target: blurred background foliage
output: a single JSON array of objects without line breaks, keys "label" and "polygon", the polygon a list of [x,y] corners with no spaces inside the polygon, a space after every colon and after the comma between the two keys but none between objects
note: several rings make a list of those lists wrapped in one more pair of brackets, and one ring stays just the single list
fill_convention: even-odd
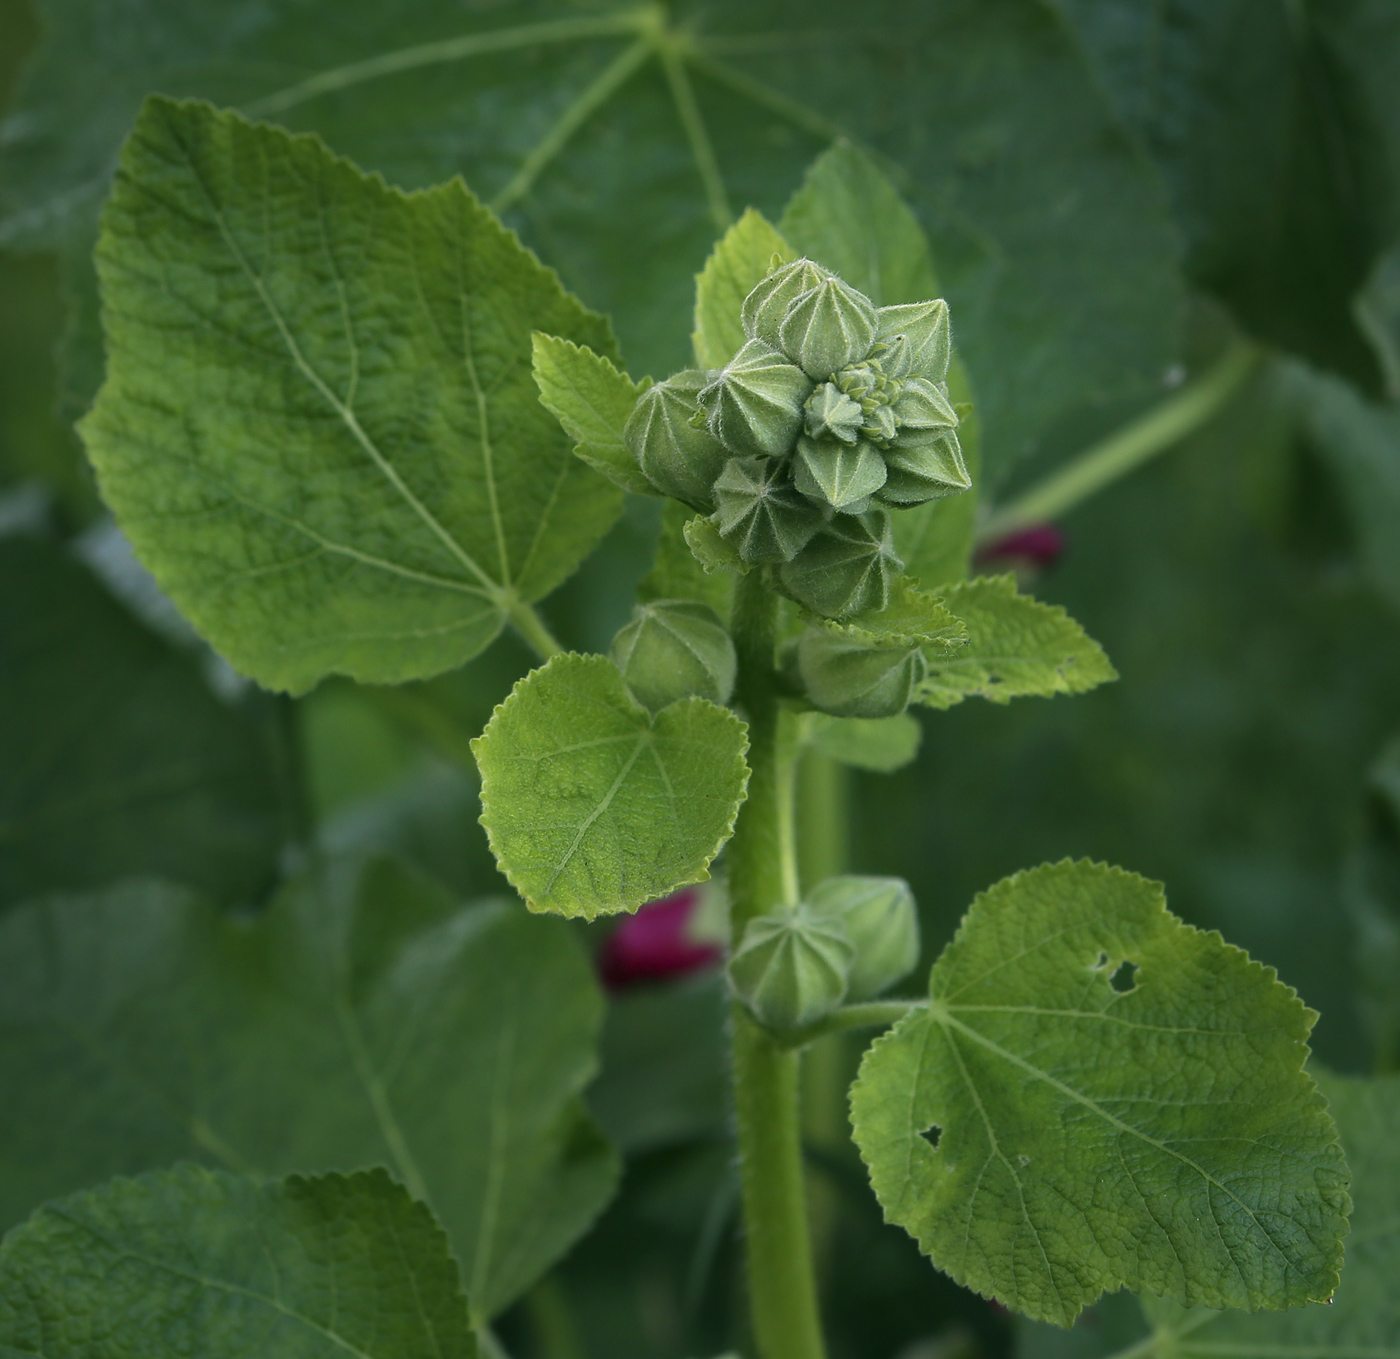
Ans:
[{"label": "blurred background foliage", "polygon": [[[461,173],[590,304],[611,313],[634,372],[667,373],[686,361],[691,282],[725,216],[751,203],[776,218],[811,158],[840,134],[877,153],[927,227],[987,436],[983,500],[1005,502],[1168,394],[1245,334],[1267,357],[1223,412],[1156,460],[1063,514],[1063,553],[982,556],[1080,620],[1114,660],[1122,680],[1083,697],[926,714],[919,758],[893,776],[808,771],[845,787],[849,837],[807,846],[812,862],[908,877],[921,905],[930,962],[976,891],[1014,869],[1073,854],[1118,862],[1166,883],[1172,909],[1267,961],[1321,1013],[1314,1050],[1331,1067],[1356,1074],[1400,1064],[1400,409],[1400,10],[1385,0],[901,0],[680,4],[692,90],[720,177],[700,173],[664,62],[624,59],[629,35],[518,47],[301,97],[296,84],[312,73],[460,33],[607,14],[593,4],[426,0],[392,6],[60,0],[0,2],[0,338],[0,902],[146,874],[175,879],[234,907],[258,907],[313,844],[401,855],[465,899],[504,891],[476,822],[476,780],[467,745],[531,658],[509,635],[465,671],[386,691],[333,680],[298,703],[254,690],[220,663],[158,595],[104,515],[71,427],[101,375],[89,250],[110,159],[142,95],[153,88],[263,110],[408,186]],[[742,1343],[737,1194],[728,1140],[718,984],[702,975],[613,994],[592,1107],[628,1158],[622,1191],[596,1231],[504,1320],[502,1340],[520,1359],[683,1359]],[[932,1272],[900,1232],[883,1226],[844,1133],[843,1089],[859,1052],[838,1040],[818,1049],[807,1069],[815,1221],[835,1359],[941,1359],[1012,1352],[1009,1319]],[[655,502],[634,502],[587,565],[542,607],[565,645],[601,652],[627,615],[661,527]],[[531,159],[561,125],[570,132],[555,157]],[[1121,1330],[1112,1305],[1101,1309],[1101,1338]]]}]

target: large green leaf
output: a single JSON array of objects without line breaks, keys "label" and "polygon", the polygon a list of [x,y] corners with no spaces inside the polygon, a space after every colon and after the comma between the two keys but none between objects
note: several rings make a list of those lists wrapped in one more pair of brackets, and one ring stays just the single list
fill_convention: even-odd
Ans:
[{"label": "large green leaf", "polygon": [[272,882],[283,835],[268,737],[246,713],[214,698],[192,657],[180,654],[133,619],[77,562],[57,545],[20,537],[0,541],[0,900],[5,905],[48,890],[97,886],[131,874],[156,873],[191,884],[226,902],[257,898]]},{"label": "large green leaf", "polygon": [[381,1170],[286,1179],[268,1183],[192,1165],[131,1179],[119,1179],[42,1209],[0,1245],[0,1350],[7,1354],[83,1355],[87,1359],[237,1359],[252,1353],[302,1359],[475,1359],[477,1350],[455,1261],[432,1213]]},{"label": "large green leaf", "polygon": [[1193,275],[1227,302],[1250,331],[1374,389],[1380,384],[1380,368],[1354,313],[1353,302],[1376,258],[1400,229],[1400,120],[1393,115],[1395,85],[1400,79],[1400,27],[1389,4],[1334,0],[1295,5],[1236,0],[1056,0],[1092,54],[1108,89],[1158,161],[1172,189]]},{"label": "large green leaf", "polygon": [[518,683],[473,746],[482,776],[482,820],[503,873],[533,909],[592,919],[600,914],[631,911],[682,886],[708,879],[708,866],[731,833],[748,780],[746,727],[731,712],[699,697],[684,698],[652,715],[631,697],[616,666],[605,657],[562,654]]},{"label": "large green leaf", "polygon": [[775,255],[786,261],[795,258],[794,252],[776,229],[758,211],[750,209],[721,237],[696,279],[695,326],[692,337],[696,364],[704,369],[722,368],[748,339],[741,321],[741,307],[749,292],[769,273]]},{"label": "large green leaf", "polygon": [[[451,0],[408,0],[391,8],[317,0],[291,9],[266,9],[246,0],[143,0],[136,12],[113,0],[43,0],[46,42],[29,69],[5,142],[0,241],[40,246],[65,237],[80,260],[120,142],[145,92],[200,96],[322,133],[336,149],[408,188],[464,173],[478,194],[512,212],[525,235],[590,304],[614,315],[630,359],[659,375],[688,363],[691,281],[731,209],[751,204],[775,218],[808,162],[840,132],[865,141],[908,173],[911,198],[930,229],[999,470],[1061,414],[1089,401],[1150,387],[1170,361],[1176,302],[1173,239],[1156,179],[1124,137],[1064,26],[1036,0],[847,3],[828,0],[794,9],[789,0],[685,0],[672,8],[673,31],[664,31],[654,10],[619,5],[583,13],[547,0],[465,11]],[[673,79],[639,42],[669,42]]]},{"label": "large green leaf", "polygon": [[1329,1101],[1353,1176],[1354,1209],[1341,1282],[1330,1306],[1313,1305],[1278,1315],[1256,1315],[1183,1308],[1155,1299],[1142,1300],[1156,1337],[1153,1356],[1210,1359],[1226,1355],[1239,1359],[1393,1359],[1400,1354],[1400,1297],[1395,1288],[1400,1268],[1400,1079],[1363,1080],[1318,1073],[1318,1082]]},{"label": "large green leaf", "polygon": [[439,1214],[450,1233],[476,1316],[491,1316],[520,1294],[585,1231],[614,1189],[617,1163],[578,1099],[593,1071],[602,1004],[587,961],[567,933],[502,902],[457,910],[439,889],[381,860],[359,874],[345,863],[290,886],[260,917],[231,918],[173,888],[136,884],[85,897],[59,897],[15,909],[0,926],[0,1079],[8,1103],[0,1129],[0,1222],[13,1223],[42,1201],[106,1177],[190,1158],[244,1172],[272,1173],[384,1163]]},{"label": "large green leaf", "polygon": [[126,146],[98,251],[109,353],[107,381],[82,430],[105,496],[140,557],[181,610],[236,667],[268,686],[300,693],[333,671],[364,681],[399,682],[450,669],[482,651],[516,608],[553,590],[595,546],[622,508],[619,491],[571,455],[569,439],[540,401],[531,370],[531,331],[538,329],[615,353],[607,324],[584,310],[459,182],[409,197],[330,155],[323,144],[198,104],[149,99]]},{"label": "large green leaf", "polygon": [[935,1263],[959,1281],[1037,1319],[1067,1324],[1103,1291],[1125,1286],[1211,1307],[1282,1308],[1328,1297],[1336,1286],[1348,1209],[1347,1170],[1325,1102],[1302,1068],[1314,1015],[1267,967],[1169,914],[1160,887],[1116,868],[1066,862],[1012,876],[980,895],[930,976],[930,1006],[914,1012],[868,1051],[851,1097],[854,1134],[888,1219],[906,1228]]},{"label": "large green leaf", "polygon": [[[781,218],[781,230],[797,250],[830,268],[882,306],[924,301],[941,294],[925,230],[894,186],[871,158],[849,144],[838,144],[815,162]],[[966,576],[974,539],[977,491],[973,489],[959,495],[900,510],[893,515],[896,548],[909,573],[930,587]],[[980,474],[980,440],[975,417],[966,414],[958,433],[974,483]],[[968,404],[973,397],[963,360],[955,354],[948,376],[953,401]]]},{"label": "large green leaf", "polygon": [[974,695],[1004,704],[1014,697],[1081,693],[1118,676],[1102,650],[1064,610],[1018,593],[1014,576],[980,577],[945,588],[937,597],[967,626],[968,644],[951,653],[934,649],[926,652],[930,674],[918,692],[917,701],[944,710]]}]

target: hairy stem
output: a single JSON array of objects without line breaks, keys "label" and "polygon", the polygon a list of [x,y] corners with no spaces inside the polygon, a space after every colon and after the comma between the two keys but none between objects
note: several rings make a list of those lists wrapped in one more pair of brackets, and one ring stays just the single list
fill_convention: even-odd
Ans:
[{"label": "hairy stem", "polygon": [[[736,1002],[732,1010],[733,1075],[752,1320],[762,1359],[824,1359],[808,1223],[801,1145],[798,1054],[783,1050]],[[779,714],[774,661],[777,627],[777,600],[758,570],[741,577],[736,595],[733,627],[739,663],[736,697],[749,722],[751,779],[728,851],[734,934],[738,937],[750,919],[789,899],[782,813],[783,798],[778,736]]]},{"label": "hairy stem", "polygon": [[555,655],[562,653],[565,649],[551,633],[538,613],[530,604],[520,601],[512,606],[509,613],[509,620],[527,643],[536,653],[541,661],[546,661]]},{"label": "hairy stem", "polygon": [[1058,516],[1167,449],[1212,418],[1258,368],[1264,355],[1259,346],[1245,340],[1235,343],[1208,372],[1078,456],[1012,503],[994,510],[978,528],[978,544],[994,541],[1018,530]]}]

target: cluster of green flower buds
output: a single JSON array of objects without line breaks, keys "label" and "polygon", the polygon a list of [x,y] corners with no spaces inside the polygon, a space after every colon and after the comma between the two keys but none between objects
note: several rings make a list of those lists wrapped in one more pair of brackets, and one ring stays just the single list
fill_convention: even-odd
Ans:
[{"label": "cluster of green flower buds", "polygon": [[741,307],[746,343],[722,369],[685,370],[643,393],[624,430],[625,441],[653,487],[705,513],[746,563],[776,566],[783,589],[815,612],[834,619],[885,606],[892,579],[903,569],[894,550],[887,506],[911,506],[970,487],[945,380],[950,358],[948,311],[943,301],[877,308],[867,297],[809,259],[775,266],[749,294]]},{"label": "cluster of green flower buds", "polygon": [[750,921],[727,969],[732,989],[759,1022],[776,1031],[788,1031],[808,1025],[836,1009],[844,1000],[863,1001],[878,995],[912,970],[919,957],[919,930],[913,896],[905,882],[897,878],[842,876],[825,880],[798,907],[778,909]]},{"label": "cluster of green flower buds", "polygon": [[614,636],[610,653],[634,698],[653,713],[685,697],[698,696],[723,706],[732,694],[736,676],[736,652],[729,633],[714,610],[701,603],[682,600],[656,600],[636,606],[632,619]]}]

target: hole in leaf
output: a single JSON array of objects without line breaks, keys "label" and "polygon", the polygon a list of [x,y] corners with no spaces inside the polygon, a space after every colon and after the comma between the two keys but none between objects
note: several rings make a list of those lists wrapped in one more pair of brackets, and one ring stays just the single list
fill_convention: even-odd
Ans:
[{"label": "hole in leaf", "polygon": [[1091,965],[1091,970],[1100,970],[1106,966],[1109,960],[1109,954],[1105,951],[1101,951],[1096,962]]},{"label": "hole in leaf", "polygon": [[1021,1165],[1024,1167],[1030,1164],[1031,1159],[1028,1155],[1022,1154],[1018,1158]]},{"label": "hole in leaf", "polygon": [[1110,977],[1110,984],[1117,993],[1128,993],[1136,988],[1135,975],[1139,969],[1137,964],[1125,959],[1118,967]]},{"label": "hole in leaf", "polygon": [[937,1150],[941,1138],[942,1128],[938,1125],[932,1125],[920,1135],[929,1143],[933,1149]]}]

